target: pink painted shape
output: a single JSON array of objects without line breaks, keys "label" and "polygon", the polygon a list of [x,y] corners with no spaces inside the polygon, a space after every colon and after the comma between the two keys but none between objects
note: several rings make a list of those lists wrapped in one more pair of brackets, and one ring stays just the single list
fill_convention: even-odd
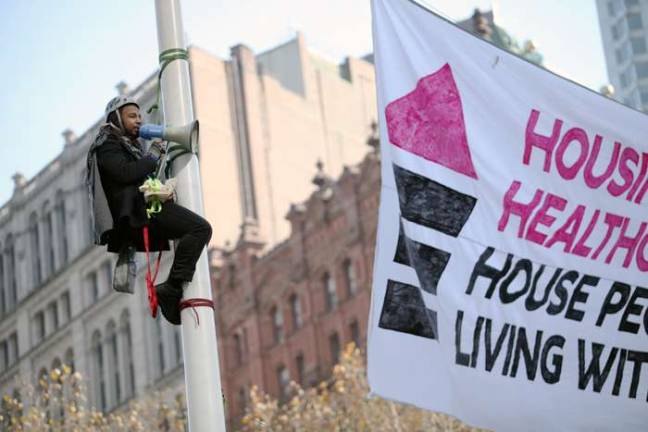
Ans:
[{"label": "pink painted shape", "polygon": [[389,139],[391,144],[467,176],[477,179],[466,136],[461,100],[450,67],[447,63],[436,72],[420,79],[413,91],[388,104],[385,110]]}]

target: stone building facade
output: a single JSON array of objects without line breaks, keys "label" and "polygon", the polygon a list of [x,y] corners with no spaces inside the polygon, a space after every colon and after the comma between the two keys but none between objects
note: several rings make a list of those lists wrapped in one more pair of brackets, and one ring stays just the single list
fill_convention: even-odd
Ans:
[{"label": "stone building facade", "polygon": [[[84,186],[86,153],[100,125],[101,119],[80,135],[65,130],[62,152],[30,180],[16,173],[14,195],[0,207],[0,394],[19,394],[17,377],[31,379],[63,363],[71,364],[87,378],[90,404],[107,412],[154,388],[183,385],[182,349],[179,329],[148,316],[145,290],[143,256],[138,257],[140,268],[136,295],[116,294],[110,288],[115,258],[91,243],[88,202]],[[243,45],[233,47],[230,59],[221,59],[197,47],[189,48],[194,113],[201,123],[199,158],[206,216],[214,228],[211,246],[222,248],[241,239],[255,239],[269,249],[288,234],[291,224],[282,217],[289,204],[304,198],[314,189],[308,172],[318,159],[324,160],[330,174],[339,175],[345,165],[359,162],[365,151],[364,141],[374,116],[375,97],[372,65],[363,59],[349,58],[339,65],[308,51],[299,33],[295,38],[267,52],[256,55]],[[121,82],[117,92],[134,97],[146,111],[155,98],[157,72],[131,91]],[[172,254],[164,255],[159,279],[166,277]],[[97,118],[101,118],[104,107],[97,107]],[[145,115],[144,122],[158,121]]]},{"label": "stone building facade", "polygon": [[328,377],[344,346],[352,341],[364,349],[366,339],[380,184],[380,166],[378,153],[371,151],[359,164],[345,168],[336,182],[322,173],[321,166],[313,181],[318,187],[304,203],[291,205],[286,216],[291,226],[291,232],[287,239],[267,251],[263,243],[251,238],[241,238],[234,248],[222,250],[213,249],[211,255],[220,355],[223,391],[227,399],[230,424],[237,422],[244,412],[252,384],[279,398],[286,397],[290,380],[307,387]]}]

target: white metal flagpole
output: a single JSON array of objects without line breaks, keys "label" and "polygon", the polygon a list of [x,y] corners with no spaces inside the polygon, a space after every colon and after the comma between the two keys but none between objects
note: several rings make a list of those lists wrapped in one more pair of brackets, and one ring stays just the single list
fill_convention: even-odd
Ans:
[{"label": "white metal flagpole", "polygon": [[[196,307],[182,310],[182,335],[189,428],[190,432],[206,432],[225,431],[225,421],[220,379],[219,360],[217,347],[214,311],[211,307]],[[188,63],[183,60],[174,60],[167,65],[161,78],[162,104],[166,126],[178,126],[187,124],[194,120]],[[161,54],[174,49],[186,50],[179,0],[155,0],[159,50]],[[178,203],[200,215],[203,214],[202,194],[198,161],[194,154],[179,156],[175,163],[185,168],[176,173]],[[197,264],[193,280],[184,291],[184,299],[212,299],[209,271],[206,250],[204,250]]]}]

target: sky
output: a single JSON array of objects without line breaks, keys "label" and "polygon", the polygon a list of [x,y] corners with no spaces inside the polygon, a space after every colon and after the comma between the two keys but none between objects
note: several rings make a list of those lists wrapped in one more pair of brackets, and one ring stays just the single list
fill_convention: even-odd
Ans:
[{"label": "sky", "polygon": [[[108,100],[116,94],[115,85],[123,80],[133,89],[156,70],[158,53],[154,1],[113,0],[109,1],[63,0],[1,0],[0,4],[2,53],[0,57],[0,70],[6,85],[0,96],[0,128],[4,136],[0,145],[0,207],[10,198],[13,190],[12,175],[18,171],[30,179],[63,150],[62,131],[68,127],[80,135],[99,119]],[[229,58],[229,48],[242,42],[258,53],[292,38],[298,30],[302,32],[309,48],[337,62],[348,56],[362,56],[372,51],[370,0],[183,0],[181,4],[187,42],[224,58]],[[595,90],[608,81],[594,0],[495,0],[496,21],[518,40],[532,39],[549,67],[558,73]],[[486,11],[492,7],[492,0],[418,0],[423,4],[451,20],[466,19],[476,7]]]}]

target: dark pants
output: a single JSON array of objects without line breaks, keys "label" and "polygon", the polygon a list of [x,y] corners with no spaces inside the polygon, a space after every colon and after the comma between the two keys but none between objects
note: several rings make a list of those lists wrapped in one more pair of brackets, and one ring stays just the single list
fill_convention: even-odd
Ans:
[{"label": "dark pants", "polygon": [[166,238],[175,240],[175,257],[169,275],[169,279],[176,282],[188,282],[192,280],[196,264],[203,249],[209,242],[212,234],[211,226],[205,219],[193,212],[175,203],[169,201],[163,204],[161,212],[155,215],[150,222],[150,228]]}]

